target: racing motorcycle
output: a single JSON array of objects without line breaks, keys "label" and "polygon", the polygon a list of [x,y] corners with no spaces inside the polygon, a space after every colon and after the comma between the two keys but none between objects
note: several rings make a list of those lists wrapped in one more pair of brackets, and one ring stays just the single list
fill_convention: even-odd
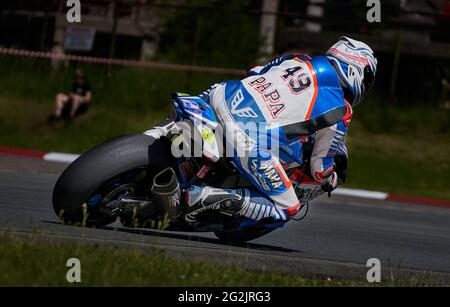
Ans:
[{"label": "racing motorcycle", "polygon": [[[159,138],[153,137],[151,133],[133,134],[114,138],[87,151],[67,167],[56,182],[53,193],[53,206],[56,214],[66,224],[88,227],[102,227],[119,220],[125,227],[144,228],[156,228],[170,230],[196,232],[213,232],[220,240],[230,242],[242,242],[252,240],[283,226],[286,223],[270,220],[254,221],[223,210],[206,210],[198,214],[196,223],[192,224],[183,220],[169,221],[167,217],[170,210],[175,209],[162,204],[152,195],[151,188],[156,185],[165,186],[169,189],[178,184],[186,187],[193,184],[214,186],[224,188],[243,188],[251,186],[234,166],[229,158],[221,157],[215,145],[220,141],[213,132],[219,123],[211,106],[197,96],[175,93],[171,100],[174,107],[172,118],[167,123],[167,133]],[[196,146],[176,127],[179,122],[189,122],[194,130],[200,135],[202,152],[200,156],[186,156],[176,157],[173,153],[173,148]],[[302,211],[306,216],[308,202],[324,192],[309,188],[305,180],[305,188],[297,187],[296,191],[302,204],[306,209]],[[313,146],[312,141],[303,145],[303,163],[299,169],[307,175],[309,168],[309,158]],[[337,171],[341,178],[344,173]]]}]

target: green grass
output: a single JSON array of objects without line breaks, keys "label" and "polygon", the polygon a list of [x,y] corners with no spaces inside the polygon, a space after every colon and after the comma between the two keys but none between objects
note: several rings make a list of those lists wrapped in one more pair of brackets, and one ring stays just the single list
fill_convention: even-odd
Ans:
[{"label": "green grass", "polygon": [[94,145],[118,135],[129,133],[137,133],[151,128],[153,124],[164,118],[171,108],[170,99],[172,92],[200,93],[213,83],[232,77],[223,75],[132,68],[112,67],[109,76],[106,67],[95,65],[79,65],[84,71],[93,88],[92,109],[82,118],[77,119],[67,127],[61,125],[51,126],[46,123],[46,118],[53,111],[55,97],[58,92],[68,92],[75,68],[71,66],[54,71],[50,69],[50,62],[46,60],[33,60],[4,56],[0,56],[0,145],[5,145],[46,150],[73,152],[83,152]]},{"label": "green grass", "polygon": [[106,65],[80,64],[76,66],[63,67],[58,70],[51,70],[49,60],[34,60],[4,56],[0,56],[0,96],[11,96],[31,100],[35,103],[45,104],[50,108],[53,104],[55,95],[59,92],[66,92],[70,89],[75,68],[81,68],[92,85],[93,91],[93,103],[98,106],[112,108],[117,112],[132,110],[136,112],[142,112],[150,110],[167,109],[167,103],[172,92],[199,93],[206,89],[209,85],[234,77],[225,75],[198,73],[138,68],[125,68],[118,66],[112,66],[108,73]]},{"label": "green grass", "polygon": [[[273,286],[363,286],[370,285],[363,281],[340,281],[314,280],[277,273],[250,271],[231,266],[218,265],[211,262],[200,262],[191,260],[187,257],[175,258],[170,258],[155,250],[147,250],[128,248],[118,248],[102,245],[83,245],[72,243],[48,243],[38,235],[26,239],[19,239],[10,235],[0,235],[0,286],[198,286],[250,286],[254,287]],[[81,263],[81,283],[67,283],[66,278],[67,269],[66,264],[69,258],[78,258]]]},{"label": "green grass", "polygon": [[366,105],[363,105],[355,110],[354,121],[351,123],[347,143],[350,155],[347,186],[410,195],[439,198],[450,200],[450,154],[450,115],[449,111],[430,106],[420,105],[405,107],[394,107],[388,108],[373,101],[369,101]]},{"label": "green grass", "polygon": [[393,193],[445,199],[450,200],[450,170],[448,153],[450,149],[450,145],[445,138],[438,138],[433,140],[434,144],[425,148],[422,139],[418,140],[410,137],[394,137],[387,135],[358,135],[356,132],[356,136],[350,135],[349,140],[350,156],[347,187],[351,187],[383,191]]},{"label": "green grass", "polygon": [[[175,91],[199,93],[213,83],[233,76],[124,68],[113,68],[110,77],[106,77],[104,67],[91,65],[83,67],[94,87],[94,100],[90,111],[67,126],[59,125],[51,126],[45,122],[52,109],[55,94],[69,87],[73,68],[63,68],[58,73],[51,71],[46,60],[28,60],[4,57],[0,61],[0,145],[55,151],[81,153],[93,146],[110,138],[127,133],[138,133],[147,129],[164,117],[170,109],[170,93]],[[441,109],[438,103],[417,105],[404,105],[390,106],[382,102],[383,98],[373,94],[366,103],[355,109],[354,119],[350,126],[348,141],[350,156],[347,187],[353,187],[412,195],[450,199],[450,190],[448,186],[450,179],[450,115],[448,110]]]},{"label": "green grass", "polygon": [[88,113],[67,125],[61,122],[53,125],[48,124],[46,119],[50,112],[51,103],[37,103],[33,100],[0,96],[0,107],[2,111],[0,115],[0,144],[4,146],[12,146],[39,149],[45,151],[55,151],[79,153],[83,152],[95,145],[113,137],[129,133],[139,133],[147,129],[160,120],[164,118],[165,112],[160,110],[154,110],[150,106],[144,111],[112,109],[103,105],[94,106]]}]

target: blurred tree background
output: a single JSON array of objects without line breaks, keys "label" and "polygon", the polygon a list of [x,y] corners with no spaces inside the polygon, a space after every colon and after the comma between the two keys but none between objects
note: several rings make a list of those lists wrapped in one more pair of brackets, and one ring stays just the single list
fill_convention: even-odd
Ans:
[{"label": "blurred tree background", "polygon": [[[186,1],[186,5],[195,6],[201,6],[203,10],[180,9],[169,15],[163,27],[157,59],[165,61],[197,65],[239,68],[246,68],[259,57],[260,41],[258,25],[259,21],[258,16],[239,13],[231,13],[249,6],[249,1],[241,1],[237,0],[229,1],[217,0],[211,1],[199,0]],[[225,12],[217,8],[224,6],[232,12]]]}]

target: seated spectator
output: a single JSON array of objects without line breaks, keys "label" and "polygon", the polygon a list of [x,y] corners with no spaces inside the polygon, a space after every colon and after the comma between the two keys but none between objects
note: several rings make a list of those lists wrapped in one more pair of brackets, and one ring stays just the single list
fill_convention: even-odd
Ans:
[{"label": "seated spectator", "polygon": [[69,94],[59,93],[56,96],[55,106],[54,113],[49,117],[49,121],[53,122],[57,120],[62,119],[68,120],[87,112],[89,105],[92,99],[92,90],[90,85],[86,78],[81,70],[77,70],[75,74],[73,83],[72,88]]}]

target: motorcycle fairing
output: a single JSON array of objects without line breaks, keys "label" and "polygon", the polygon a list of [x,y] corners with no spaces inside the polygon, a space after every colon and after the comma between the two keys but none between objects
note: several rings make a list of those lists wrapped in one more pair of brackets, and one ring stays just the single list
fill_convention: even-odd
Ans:
[{"label": "motorcycle fairing", "polygon": [[200,134],[202,136],[203,142],[202,146],[205,157],[216,163],[220,158],[220,149],[214,131],[218,126],[218,122],[214,111],[204,100],[197,96],[191,96],[176,94],[172,102],[175,108],[177,115],[177,122],[182,120],[189,119],[193,124],[195,128]]},{"label": "motorcycle fairing", "polygon": [[175,107],[177,114],[177,120],[190,119],[193,121],[199,121],[204,124],[209,126],[211,129],[215,129],[218,124],[217,118],[213,110],[204,100],[197,96],[189,96],[178,94],[177,93],[175,97],[172,101]]}]

